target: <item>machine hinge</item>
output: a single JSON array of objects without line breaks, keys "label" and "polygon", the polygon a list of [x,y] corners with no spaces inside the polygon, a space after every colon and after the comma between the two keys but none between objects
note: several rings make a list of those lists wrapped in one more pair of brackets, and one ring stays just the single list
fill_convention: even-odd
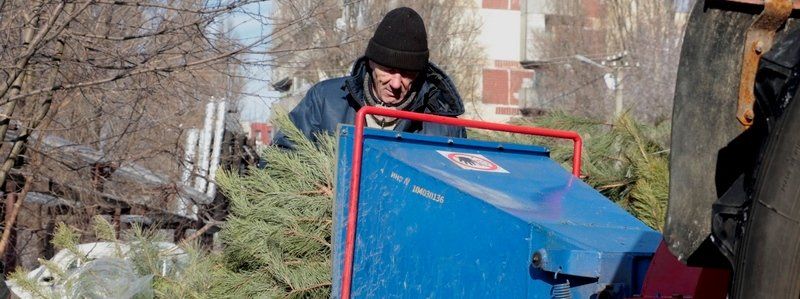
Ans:
[{"label": "machine hinge", "polygon": [[739,88],[738,104],[737,109],[737,118],[744,127],[748,128],[752,125],[755,118],[754,105],[755,99],[754,88],[756,72],[760,58],[765,52],[769,51],[773,44],[774,38],[776,32],[788,18],[793,8],[793,0],[764,0],[764,9],[748,29],[746,35]]}]

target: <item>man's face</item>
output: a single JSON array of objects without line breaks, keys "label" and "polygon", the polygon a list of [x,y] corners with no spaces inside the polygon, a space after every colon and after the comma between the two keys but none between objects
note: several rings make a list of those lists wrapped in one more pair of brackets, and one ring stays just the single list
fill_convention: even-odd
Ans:
[{"label": "man's face", "polygon": [[374,92],[383,103],[390,106],[399,104],[404,100],[411,87],[413,80],[417,77],[418,72],[405,71],[386,67],[370,61],[369,63],[372,70],[373,88]]}]

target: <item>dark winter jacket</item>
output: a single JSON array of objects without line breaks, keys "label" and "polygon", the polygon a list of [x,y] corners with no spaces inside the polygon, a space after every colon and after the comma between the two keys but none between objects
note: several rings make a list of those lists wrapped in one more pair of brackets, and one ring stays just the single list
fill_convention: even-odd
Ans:
[{"label": "dark winter jacket", "polygon": [[[357,110],[365,105],[364,76],[368,74],[367,69],[367,59],[363,57],[355,62],[350,76],[325,80],[313,86],[297,106],[290,112],[289,116],[293,123],[312,141],[316,141],[315,135],[322,133],[334,134],[338,124],[354,124]],[[411,103],[406,110],[410,111],[455,117],[464,113],[464,106],[462,100],[450,78],[441,70],[433,64],[429,63],[423,82]],[[451,137],[466,137],[465,128],[406,120],[399,120],[394,130],[399,131]],[[292,148],[292,143],[279,131],[273,140],[273,144],[285,147]]]}]

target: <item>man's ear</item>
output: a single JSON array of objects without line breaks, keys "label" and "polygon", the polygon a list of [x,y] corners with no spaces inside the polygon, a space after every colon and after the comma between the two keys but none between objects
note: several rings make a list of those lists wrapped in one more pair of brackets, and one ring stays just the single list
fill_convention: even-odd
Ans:
[{"label": "man's ear", "polygon": [[375,81],[374,75],[374,62],[373,62],[370,60],[368,60],[366,66],[366,76],[370,76],[370,80],[373,81]]}]

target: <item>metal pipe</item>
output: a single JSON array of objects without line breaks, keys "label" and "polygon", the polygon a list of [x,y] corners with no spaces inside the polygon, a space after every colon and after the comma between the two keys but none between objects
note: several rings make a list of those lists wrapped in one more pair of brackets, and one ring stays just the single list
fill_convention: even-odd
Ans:
[{"label": "metal pipe", "polygon": [[213,200],[216,190],[215,177],[219,165],[224,133],[224,125],[226,113],[226,102],[223,100],[218,103],[216,116],[214,122],[214,132],[210,166],[208,174],[208,185],[206,193]]},{"label": "metal pipe", "polygon": [[212,135],[212,128],[214,109],[214,104],[213,100],[206,104],[206,110],[203,128],[201,133],[198,151],[199,151],[197,166],[198,164],[198,175],[195,181],[195,189],[204,193],[207,189],[207,181],[206,179],[209,166],[209,158],[210,146]]}]

